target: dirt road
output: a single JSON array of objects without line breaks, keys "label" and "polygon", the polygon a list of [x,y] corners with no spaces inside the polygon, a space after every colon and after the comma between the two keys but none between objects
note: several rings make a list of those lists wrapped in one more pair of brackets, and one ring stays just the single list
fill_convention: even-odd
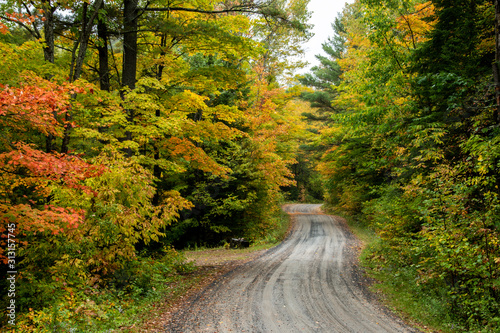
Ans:
[{"label": "dirt road", "polygon": [[359,245],[340,218],[322,214],[319,205],[287,205],[284,210],[294,215],[294,224],[291,234],[281,245],[270,250],[261,257],[234,270],[188,302],[187,306],[173,316],[174,320],[166,328],[166,332],[281,332],[285,333],[302,332],[363,332],[416,332],[390,314],[373,300],[365,287],[366,282],[356,264],[356,250]]}]

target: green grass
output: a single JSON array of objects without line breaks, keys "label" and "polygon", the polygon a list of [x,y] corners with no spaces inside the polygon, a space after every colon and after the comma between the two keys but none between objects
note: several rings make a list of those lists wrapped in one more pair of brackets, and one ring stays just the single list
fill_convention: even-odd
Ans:
[{"label": "green grass", "polygon": [[[46,308],[18,313],[15,332],[110,332],[122,329],[129,329],[140,324],[157,304],[163,303],[167,300],[174,300],[194,285],[204,276],[197,274],[188,275],[195,270],[191,265],[183,264],[181,256],[176,256],[173,262],[171,254],[166,254],[166,259],[158,258],[157,262],[146,258],[128,272],[130,277],[124,285],[118,288],[112,285],[101,287],[97,286],[80,289],[68,287],[68,292],[63,298],[56,300],[50,308]],[[5,329],[0,331],[9,331]]]},{"label": "green grass", "polygon": [[[119,278],[122,283],[118,286],[109,285],[74,289],[63,298],[54,303],[51,307],[19,314],[15,332],[117,332],[121,331],[134,332],[157,331],[152,322],[163,313],[168,311],[168,307],[189,291],[199,287],[202,281],[218,271],[226,261],[251,259],[259,252],[277,245],[285,236],[290,224],[289,215],[283,212],[273,218],[272,223],[275,227],[270,235],[254,243],[251,247],[242,249],[212,248],[197,248],[196,250],[178,251],[169,248],[163,257],[155,258],[140,258],[121,272]],[[194,260],[203,261],[204,259],[212,260],[211,265],[196,267],[188,261]]]},{"label": "green grass", "polygon": [[380,300],[409,324],[425,332],[465,332],[463,328],[454,323],[452,318],[447,314],[447,310],[442,301],[444,295],[429,294],[419,286],[415,279],[418,273],[410,269],[406,271],[399,269],[397,272],[381,265],[378,258],[373,258],[380,241],[376,233],[365,224],[354,218],[348,216],[347,221],[351,230],[363,243],[363,249],[360,258],[360,264],[366,271],[367,275],[376,281],[371,287],[371,290],[378,295]]},{"label": "green grass", "polygon": [[376,260],[372,256],[372,246],[376,246],[376,240],[363,249],[360,260],[361,264],[365,269],[368,275],[377,282],[370,287],[372,291],[379,295],[382,302],[407,322],[425,332],[462,332],[458,326],[453,324],[452,319],[448,317],[447,311],[440,299],[439,295],[433,294],[429,294],[419,286],[416,280],[417,273],[410,269],[406,270],[401,269],[395,270],[379,265]]}]

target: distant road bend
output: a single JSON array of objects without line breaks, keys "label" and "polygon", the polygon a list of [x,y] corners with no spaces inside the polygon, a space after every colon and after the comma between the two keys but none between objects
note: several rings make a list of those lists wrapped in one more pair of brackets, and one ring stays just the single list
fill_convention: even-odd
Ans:
[{"label": "distant road bend", "polygon": [[179,311],[167,327],[167,332],[249,332],[257,333],[280,332],[284,333],[305,332],[319,332],[338,333],[357,332],[361,333],[374,332],[419,332],[407,326],[370,297],[370,293],[365,289],[362,274],[356,264],[356,249],[359,244],[340,218],[322,214],[319,205],[304,204],[285,205],[285,211],[294,216],[294,224],[291,234],[283,243],[257,259],[237,268],[208,288],[192,300],[189,308]]}]

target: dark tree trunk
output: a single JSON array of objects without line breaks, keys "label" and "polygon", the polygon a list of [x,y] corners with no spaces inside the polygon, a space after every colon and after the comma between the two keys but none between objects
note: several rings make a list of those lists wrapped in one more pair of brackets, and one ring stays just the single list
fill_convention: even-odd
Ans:
[{"label": "dark tree trunk", "polygon": [[[137,64],[137,35],[138,5],[137,0],[124,0],[124,18],[123,57],[122,86],[131,90],[135,89]],[[127,119],[130,124],[134,124],[135,110],[131,109],[127,109]],[[125,140],[132,140],[132,134],[130,131],[126,131],[125,136]],[[130,148],[125,151],[129,157],[133,154]],[[125,92],[122,92],[122,98],[125,98]]]},{"label": "dark tree trunk", "polygon": [[[109,91],[110,89],[109,67],[108,50],[108,35],[107,26],[104,18],[99,18],[97,25],[98,35],[100,42],[99,46],[97,47],[98,51],[99,59],[99,76],[100,86],[101,90]],[[104,8],[104,1],[101,7]]]},{"label": "dark tree trunk", "polygon": [[81,76],[83,64],[85,58],[88,45],[96,17],[98,16],[98,11],[102,8],[103,4],[103,0],[95,0],[93,8],[93,12],[87,20],[87,10],[85,9],[89,6],[85,3],[84,4],[85,7],[81,33],[80,37],[78,55],[76,59],[73,81],[77,80]]},{"label": "dark tree trunk", "polygon": [[[51,6],[50,0],[48,0],[43,2],[44,14],[43,12],[44,22],[43,24],[45,40],[45,45],[43,49],[44,53],[44,58],[46,62],[54,63],[55,59],[54,54],[54,15],[55,7]],[[50,134],[46,138],[46,152],[49,153],[54,150],[54,136]]]},{"label": "dark tree trunk", "polygon": [[[155,162],[153,169],[153,174],[156,179],[161,179],[161,169],[158,163],[161,157],[158,142],[153,142],[154,158]],[[164,66],[161,60],[158,66],[156,77],[158,81],[161,81],[163,73]],[[166,53],[165,53],[164,49],[166,46],[167,37],[164,35],[161,36],[161,44],[162,50],[159,57],[164,57]],[[157,185],[155,194],[153,198],[152,202],[155,206],[159,205],[159,190]],[[156,118],[161,116],[160,110],[158,108],[155,113]]]},{"label": "dark tree trunk", "polygon": [[135,87],[136,81],[137,57],[137,33],[138,7],[137,0],[124,0],[124,26],[123,49],[123,63],[122,86],[130,88],[132,91]]},{"label": "dark tree trunk", "polygon": [[[97,26],[97,30],[99,41],[99,43],[97,47],[98,51],[99,61],[99,75],[100,89],[106,91],[110,91],[111,88],[110,83],[109,58],[108,49],[108,32],[107,25],[104,17],[98,19]],[[103,133],[106,128],[102,126],[98,126],[98,132]],[[103,9],[105,5],[103,1],[102,7]],[[102,143],[107,143],[107,141],[102,141]]]},{"label": "dark tree trunk", "polygon": [[499,0],[495,0],[495,56],[495,60],[493,64],[493,74],[494,80],[496,101],[497,107],[494,113],[494,120],[496,123],[500,123],[500,75],[499,71],[500,61],[500,7]]},{"label": "dark tree trunk", "polygon": [[51,5],[50,0],[45,0],[47,1],[43,1],[43,5],[44,11],[43,15],[44,19],[44,33],[45,45],[43,49],[44,51],[44,56],[45,60],[53,64],[55,59],[54,56],[54,12],[56,8]]}]

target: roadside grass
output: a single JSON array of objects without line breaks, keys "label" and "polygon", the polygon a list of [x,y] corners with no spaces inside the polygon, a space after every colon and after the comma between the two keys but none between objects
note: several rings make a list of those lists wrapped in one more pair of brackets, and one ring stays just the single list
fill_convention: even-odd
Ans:
[{"label": "roadside grass", "polygon": [[230,261],[239,260],[248,260],[249,254],[253,254],[256,252],[262,252],[276,245],[278,243],[260,243],[262,244],[253,245],[247,248],[235,249],[231,249],[223,246],[215,248],[199,248],[191,250],[186,250],[182,252],[186,257],[188,262],[193,262],[196,266],[219,265]]},{"label": "roadside grass", "polygon": [[[15,332],[69,332],[73,333],[114,332],[156,332],[164,329],[164,324],[179,302],[196,292],[220,274],[231,269],[239,264],[257,257],[268,249],[274,247],[282,241],[290,227],[290,216],[282,212],[269,220],[274,229],[266,237],[255,242],[249,248],[231,249],[226,246],[214,248],[201,248],[179,251],[166,247],[164,255],[154,258],[140,257],[117,273],[112,283],[102,284],[80,290],[68,286],[68,295],[55,301],[51,307],[37,310],[29,309],[23,313],[19,313]],[[0,332],[10,332],[6,327],[0,328]]]},{"label": "roadside grass", "polygon": [[[176,304],[186,298],[188,294],[196,292],[217,275],[231,268],[230,264],[250,260],[258,256],[266,250],[276,245],[276,243],[261,243],[244,249],[229,249],[222,247],[216,248],[179,251],[176,262],[171,264],[168,269],[156,261],[146,260],[138,269],[126,273],[137,274],[120,289],[109,287],[96,288],[90,291],[74,291],[73,295],[62,300],[50,308],[35,311],[30,309],[29,313],[21,314],[16,326],[15,332],[70,332],[74,333],[113,332],[156,332],[163,329],[165,319],[174,309]],[[5,326],[0,332],[10,332]]]},{"label": "roadside grass", "polygon": [[[374,254],[379,246],[379,239],[375,232],[364,222],[356,217],[348,216],[344,216],[350,229],[362,243],[362,249],[360,257],[360,264],[365,270],[368,276],[375,281],[370,288],[377,296],[380,301],[398,315],[409,324],[425,332],[444,332],[448,333],[457,332],[465,332],[462,327],[458,327],[448,315],[444,306],[441,301],[443,295],[432,295],[421,289],[415,280],[417,273],[409,269],[405,271],[400,269],[397,272],[380,264],[374,256]],[[339,215],[338,212],[334,212],[330,209],[326,209],[329,214],[334,214]]]},{"label": "roadside grass", "polygon": [[376,239],[371,243],[366,245],[361,254],[360,261],[368,276],[376,281],[371,287],[371,290],[376,293],[379,299],[389,308],[409,324],[425,332],[466,332],[463,327],[460,327],[453,323],[453,319],[449,317],[447,310],[441,300],[445,298],[444,295],[432,294],[420,287],[416,280],[418,273],[411,268],[405,270],[401,268],[396,269],[392,269],[379,264],[373,255],[373,251],[378,245],[378,240]]}]

